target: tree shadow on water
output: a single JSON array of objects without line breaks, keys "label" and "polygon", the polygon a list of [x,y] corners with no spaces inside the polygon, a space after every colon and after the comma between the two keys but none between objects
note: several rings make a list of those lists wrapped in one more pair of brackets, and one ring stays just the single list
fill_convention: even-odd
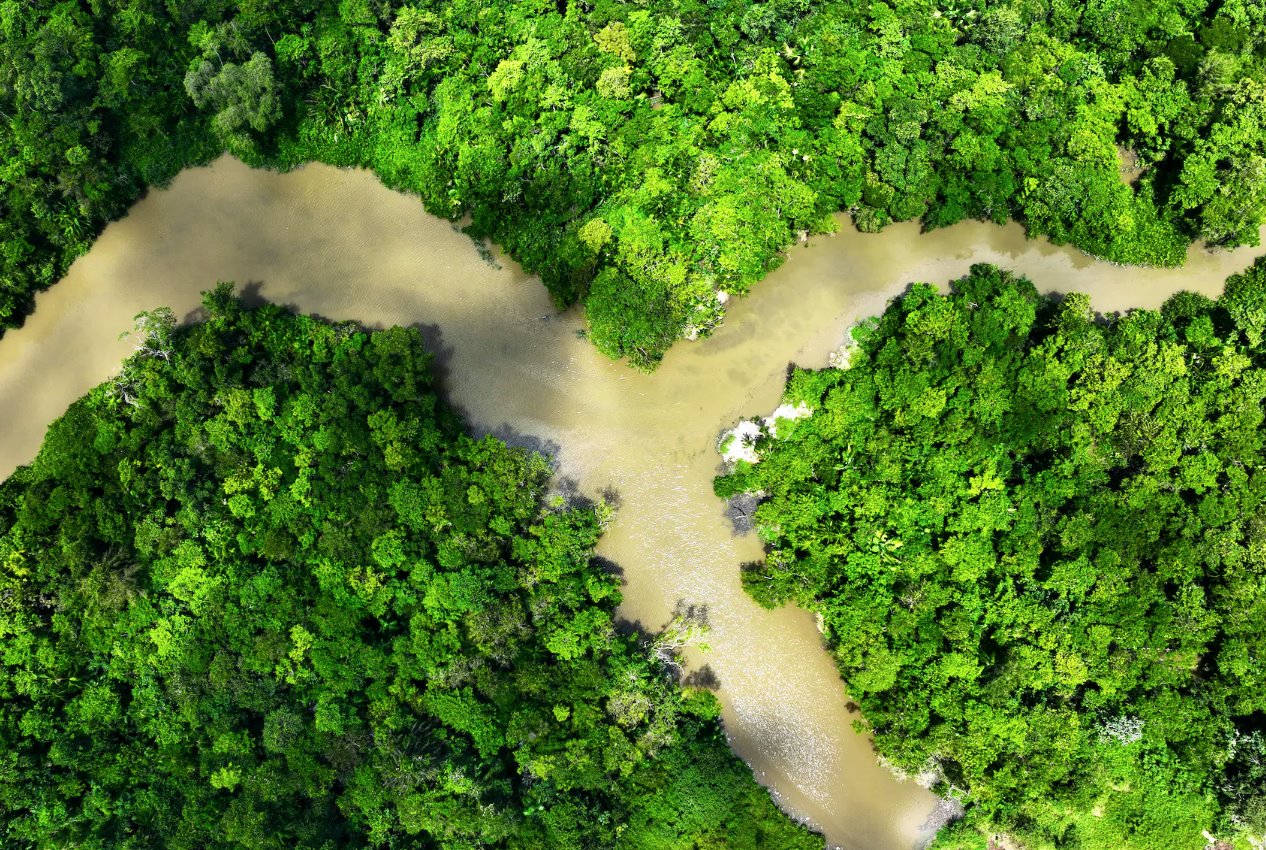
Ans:
[{"label": "tree shadow on water", "polygon": [[737,537],[744,536],[751,532],[754,526],[753,515],[761,501],[753,494],[749,493],[739,493],[727,500],[724,512],[732,527],[732,536]]},{"label": "tree shadow on water", "polygon": [[705,664],[689,673],[682,679],[682,684],[687,687],[692,687],[710,691],[718,691],[721,685],[720,679],[710,665]]},{"label": "tree shadow on water", "polygon": [[625,569],[615,562],[605,557],[595,555],[590,558],[590,563],[604,573],[617,578],[622,586],[627,584]]},{"label": "tree shadow on water", "polygon": [[[491,436],[510,446],[522,448],[543,456],[549,460],[552,468],[556,466],[557,458],[561,450],[561,445],[554,440],[521,431],[507,422],[490,429],[478,427],[473,428],[478,434]],[[575,482],[569,479],[557,479],[554,483],[554,489],[566,495],[563,482],[571,481],[571,487],[576,487]]]},{"label": "tree shadow on water", "polygon": [[599,492],[600,497],[604,503],[608,505],[609,507],[618,511],[623,503],[622,497],[618,490],[612,485],[609,484],[603,488]]},{"label": "tree shadow on water", "polygon": [[[263,280],[251,280],[243,284],[235,287],[235,294],[244,306],[251,310],[258,309],[272,302],[262,294]],[[298,306],[294,304],[279,305],[291,312],[299,313]]]},{"label": "tree shadow on water", "polygon": [[613,627],[617,634],[623,637],[635,637],[639,645],[647,645],[655,638],[655,633],[640,620],[629,619],[618,616],[613,623]]},{"label": "tree shadow on water", "polygon": [[444,343],[442,330],[438,324],[417,322],[407,326],[418,333],[422,340],[423,346],[432,357],[429,366],[435,388],[450,407],[456,408],[449,391],[449,384],[454,348]]}]

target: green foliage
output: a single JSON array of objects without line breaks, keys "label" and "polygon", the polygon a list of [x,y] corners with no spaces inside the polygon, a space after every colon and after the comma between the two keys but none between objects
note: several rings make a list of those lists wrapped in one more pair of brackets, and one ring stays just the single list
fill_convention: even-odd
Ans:
[{"label": "green foliage", "polygon": [[590,559],[605,509],[542,506],[550,467],[544,458],[487,438],[471,439],[435,395],[419,335],[399,328],[370,333],[266,308],[247,312],[224,285],[206,298],[206,322],[178,330],[168,310],[138,320],[137,348],[117,379],[93,390],[51,427],[38,458],[0,486],[0,832],[5,847],[331,848],[814,848],[821,840],[787,819],[725,745],[712,695],[678,689],[663,639],[645,644],[613,628],[619,582]]},{"label": "green foliage", "polygon": [[[922,283],[854,332],[858,345],[847,370],[799,371],[790,380],[786,400],[813,407],[813,414],[759,443],[760,459],[716,480],[718,495],[761,491],[768,496],[753,515],[768,548],[766,561],[743,577],[756,599],[768,605],[795,602],[816,608],[845,681],[884,755],[908,771],[939,770],[943,790],[965,794],[971,827],[1013,833],[1026,847],[1185,848],[1204,846],[1203,829],[1223,836],[1261,834],[1266,797],[1262,658],[1266,656],[1266,429],[1266,260],[1229,280],[1222,299],[1178,294],[1160,310],[1096,319],[1084,294],[1044,299],[1027,280],[981,265],[943,297]],[[963,825],[941,837],[945,848],[980,846],[980,836]]]},{"label": "green foliage", "polygon": [[[829,214],[844,209],[866,231],[915,217],[936,228],[970,217],[1023,220],[1029,229],[1117,262],[1177,265],[1194,237],[1225,245],[1255,242],[1266,208],[1264,15],[1255,0],[1099,0],[1089,3],[1024,0],[674,0],[658,3],[456,0],[449,2],[203,0],[199,2],[10,0],[0,3],[0,328],[18,323],[34,291],[53,283],[103,226],[150,186],[226,147],[254,164],[287,168],[311,159],[374,168],[388,185],[416,192],[432,213],[454,219],[470,216],[472,235],[493,238],[548,286],[560,306],[583,301],[599,348],[650,369],[678,337],[706,334],[720,317],[716,290],[741,293],[766,274],[800,234],[829,227]],[[1117,145],[1135,151],[1145,171],[1134,186],[1121,181]]]},{"label": "green foliage", "polygon": [[217,69],[209,60],[203,60],[185,75],[185,87],[195,105],[213,112],[212,127],[226,143],[239,145],[249,138],[248,131],[264,132],[280,117],[281,108],[276,89],[271,60],[265,54],[257,52],[244,64],[226,63]]}]

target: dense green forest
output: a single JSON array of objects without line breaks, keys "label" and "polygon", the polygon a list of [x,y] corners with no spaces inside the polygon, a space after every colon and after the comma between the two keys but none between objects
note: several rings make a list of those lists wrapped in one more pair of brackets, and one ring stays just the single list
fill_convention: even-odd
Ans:
[{"label": "dense green forest", "polygon": [[137,352],[116,379],[96,388],[51,427],[37,459],[0,486],[0,843],[6,848],[231,848],[341,850],[352,848],[645,848],[649,850],[817,850],[822,841],[786,818],[726,745],[712,694],[677,687],[671,654],[696,626],[678,621],[656,638],[622,634],[612,623],[620,582],[590,557],[609,508],[568,504],[547,496],[549,465],[540,455],[463,435],[456,416],[436,399],[418,332],[396,328],[372,333],[297,316],[271,306],[249,312],[223,286],[206,298],[206,322],[177,330],[166,310],[143,316]]},{"label": "dense green forest", "polygon": [[[717,291],[742,293],[781,260],[780,252],[805,233],[834,227],[830,214],[847,209],[864,230],[915,217],[936,228],[968,217],[1021,219],[1029,229],[1118,262],[1176,264],[1193,238],[1224,246],[1254,241],[1266,211],[1266,7],[1257,0],[719,0],[462,0],[406,3],[384,0],[5,0],[0,7],[0,327],[19,323],[35,290],[52,284],[104,226],[151,186],[226,149],[257,165],[288,167],[313,159],[374,168],[387,184],[416,192],[432,213],[469,220],[472,235],[496,239],[531,272],[539,273],[560,305],[584,302],[594,342],[605,352],[649,369],[676,338],[706,334],[722,315]],[[1121,179],[1118,144],[1134,152],[1145,170],[1133,186]]]},{"label": "dense green forest", "polygon": [[964,796],[969,817],[941,836],[939,848],[980,847],[979,830],[1010,832],[1028,849],[1155,850],[1204,847],[1203,829],[1223,838],[1266,834],[1266,261],[1259,261],[1216,301],[1181,293],[1157,310],[1095,318],[1084,295],[1042,298],[1027,280],[981,265],[943,296],[921,283],[853,332],[857,343],[848,368],[795,372],[786,399],[814,409],[810,417],[784,421],[758,442],[759,458],[716,480],[718,495],[761,492],[754,523],[769,548],[765,562],[746,571],[744,585],[764,605],[794,602],[815,608],[848,687],[881,751],[905,771],[939,773],[942,791]]}]

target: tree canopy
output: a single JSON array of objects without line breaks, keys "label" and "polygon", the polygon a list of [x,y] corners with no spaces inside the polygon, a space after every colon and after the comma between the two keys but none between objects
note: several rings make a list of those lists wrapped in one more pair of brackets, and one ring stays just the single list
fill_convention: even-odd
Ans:
[{"label": "tree canopy", "polygon": [[619,582],[590,558],[608,509],[547,498],[549,464],[541,456],[462,433],[458,419],[435,395],[418,332],[397,328],[373,332],[293,315],[273,306],[246,311],[224,285],[206,298],[206,321],[176,330],[169,310],[141,316],[135,354],[116,379],[92,390],[51,427],[37,459],[0,485],[0,840],[6,848],[448,848],[813,849],[822,841],[785,817],[727,746],[710,693],[680,689],[665,661],[689,624],[678,622],[657,638],[641,639],[614,628]]},{"label": "tree canopy", "polygon": [[963,795],[969,818],[941,836],[941,847],[980,847],[979,830],[1011,832],[1027,848],[1188,848],[1205,846],[1204,830],[1245,847],[1266,832],[1266,473],[1266,260],[1230,280],[1221,299],[1179,293],[1159,310],[1096,318],[1083,294],[1042,298],[1027,280],[981,265],[943,296],[921,283],[854,332],[857,343],[848,368],[795,372],[786,401],[812,408],[812,416],[777,422],[776,435],[760,438],[757,463],[742,462],[715,483],[720,496],[754,491],[766,497],[754,514],[769,555],[743,577],[752,596],[769,606],[791,601],[816,608],[844,679],[882,753],[902,769],[940,775],[940,791]]},{"label": "tree canopy", "polygon": [[[469,218],[471,234],[497,239],[529,271],[540,274],[560,306],[583,301],[598,348],[649,369],[678,337],[706,334],[722,317],[717,292],[742,293],[781,261],[781,251],[803,234],[834,227],[830,214],[843,210],[864,230],[911,218],[937,228],[968,217],[1023,220],[1029,229],[1117,262],[1177,264],[1192,238],[1227,246],[1255,242],[1266,210],[1266,19],[1257,0],[676,0],[648,5],[609,0],[402,2],[395,0],[194,0],[175,4],[154,0],[0,1],[0,211],[0,327],[18,322],[34,291],[54,282],[108,220],[118,216],[145,189],[226,148],[254,164],[288,167],[310,160],[374,168],[388,185],[416,192],[433,214]],[[1144,171],[1133,185],[1122,180],[1119,148],[1136,156]]]}]

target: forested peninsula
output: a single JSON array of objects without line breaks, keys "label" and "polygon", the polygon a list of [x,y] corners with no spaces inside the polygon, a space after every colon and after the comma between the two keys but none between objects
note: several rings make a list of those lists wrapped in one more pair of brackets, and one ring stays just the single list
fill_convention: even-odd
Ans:
[{"label": "forested peninsula", "polygon": [[1133,850],[1250,846],[1266,832],[1266,431],[1266,260],[1230,280],[1219,300],[1179,293],[1158,310],[1095,317],[1084,294],[1042,298],[1028,280],[981,265],[944,295],[922,283],[856,329],[847,367],[794,373],[785,401],[810,415],[779,420],[755,442],[755,464],[744,459],[715,483],[718,495],[759,494],[754,523],[769,548],[766,560],[743,575],[750,594],[770,606],[792,601],[815,609],[847,685],[883,755],[967,804],[967,816],[938,837],[937,848],[980,848],[986,834],[1010,836],[1002,847]]},{"label": "forested peninsula", "polygon": [[[497,240],[528,271],[539,274],[560,306],[583,301],[593,342],[604,352],[650,369],[676,339],[705,335],[721,318],[725,293],[743,293],[781,260],[781,251],[808,233],[829,230],[842,209],[864,230],[911,218],[937,228],[968,217],[1021,220],[1030,230],[1119,263],[1177,264],[1192,239],[1225,246],[1254,242],[1266,210],[1266,7],[1256,0],[768,0],[670,0],[658,3],[484,0],[402,3],[391,0],[91,0],[5,0],[0,15],[0,326],[19,324],[36,290],[52,285],[109,221],[123,214],[144,190],[226,149],[255,165],[289,168],[309,160],[372,167],[388,185],[417,193],[431,213],[468,222],[472,236]],[[1135,183],[1122,180],[1122,152],[1142,168]]]},{"label": "forested peninsula", "polygon": [[52,425],[37,459],[0,485],[0,828],[4,847],[343,850],[354,848],[590,848],[820,850],[822,839],[788,820],[727,746],[711,693],[677,686],[674,653],[694,626],[679,620],[657,637],[626,634],[613,625],[620,583],[590,556],[610,508],[566,503],[548,493],[550,464],[540,455],[462,433],[460,420],[436,395],[419,332],[398,328],[372,332],[294,315],[272,305],[249,311],[223,286],[206,296],[204,321],[177,330],[169,310],[141,316],[135,356]]}]

